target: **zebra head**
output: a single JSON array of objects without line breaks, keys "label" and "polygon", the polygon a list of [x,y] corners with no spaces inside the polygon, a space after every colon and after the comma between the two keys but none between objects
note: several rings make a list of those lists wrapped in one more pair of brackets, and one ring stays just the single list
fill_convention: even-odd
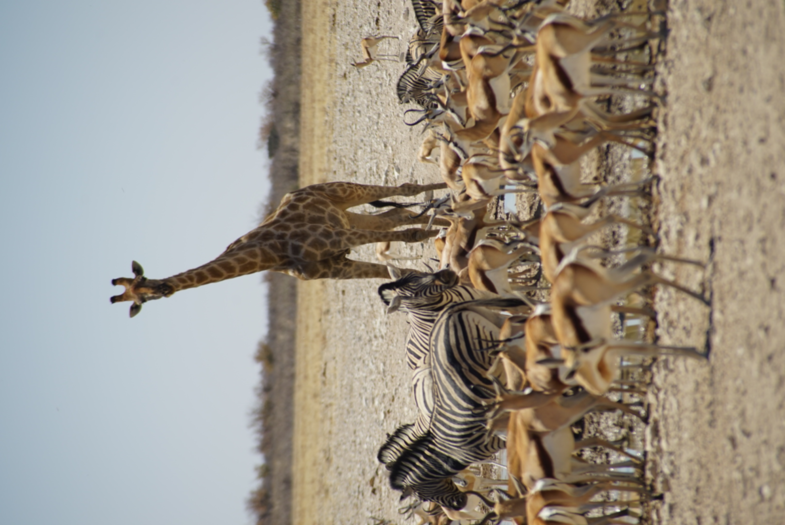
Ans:
[{"label": "zebra head", "polygon": [[391,464],[387,464],[391,488],[406,493],[412,492],[423,501],[436,503],[445,507],[456,510],[463,509],[467,505],[468,496],[462,492],[452,479],[454,475],[466,468],[468,464],[456,459],[452,455],[440,450],[430,433],[426,432],[397,451],[397,458]]},{"label": "zebra head", "polygon": [[440,295],[446,290],[455,287],[459,282],[457,274],[451,270],[447,269],[434,273],[412,272],[391,283],[385,283],[378,288],[378,292],[382,300],[388,307],[388,313],[397,310],[400,305],[401,298],[422,297],[428,297]]}]

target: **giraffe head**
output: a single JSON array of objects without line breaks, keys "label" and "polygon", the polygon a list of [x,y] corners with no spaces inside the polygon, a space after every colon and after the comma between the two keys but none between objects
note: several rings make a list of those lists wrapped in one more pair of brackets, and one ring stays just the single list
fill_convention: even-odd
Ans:
[{"label": "giraffe head", "polygon": [[133,278],[118,278],[111,281],[112,285],[118,286],[123,286],[125,289],[123,293],[109,298],[112,304],[119,302],[130,301],[134,301],[129,310],[130,317],[136,316],[141,310],[142,304],[148,301],[171,295],[174,291],[172,286],[162,281],[148,279],[143,275],[144,271],[141,265],[137,261],[132,261],[132,271],[135,277]]}]

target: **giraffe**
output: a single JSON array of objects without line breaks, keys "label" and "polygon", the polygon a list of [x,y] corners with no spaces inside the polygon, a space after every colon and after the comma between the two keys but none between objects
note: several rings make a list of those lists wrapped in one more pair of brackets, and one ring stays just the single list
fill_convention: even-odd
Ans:
[{"label": "giraffe", "polygon": [[415,228],[393,231],[396,227],[417,224],[428,224],[428,216],[414,216],[406,209],[397,207],[376,215],[354,213],[346,210],[352,207],[394,196],[414,196],[424,192],[447,188],[445,183],[425,185],[406,183],[399,186],[377,186],[343,182],[332,182],[308,186],[285,195],[276,211],[268,216],[259,226],[229,245],[225,251],[213,260],[201,266],[164,279],[147,279],[140,263],[132,262],[133,278],[120,278],[112,280],[112,285],[125,287],[123,294],[111,297],[111,303],[131,301],[130,316],[135,317],[144,302],[170,296],[179,291],[265,270],[282,272],[304,280],[325,279],[390,278],[387,265],[352,260],[347,258],[351,248],[364,244],[390,241],[419,242],[438,235],[438,231]]}]

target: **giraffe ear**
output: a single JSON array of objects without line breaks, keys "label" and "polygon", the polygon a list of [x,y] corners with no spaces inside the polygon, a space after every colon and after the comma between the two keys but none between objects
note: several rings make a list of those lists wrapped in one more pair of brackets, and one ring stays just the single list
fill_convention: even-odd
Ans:
[{"label": "giraffe ear", "polygon": [[129,312],[130,317],[132,318],[136,316],[141,310],[143,305],[135,303],[131,305]]},{"label": "giraffe ear", "polygon": [[137,277],[139,277],[143,275],[144,271],[142,266],[136,261],[132,261],[132,268],[133,274]]}]

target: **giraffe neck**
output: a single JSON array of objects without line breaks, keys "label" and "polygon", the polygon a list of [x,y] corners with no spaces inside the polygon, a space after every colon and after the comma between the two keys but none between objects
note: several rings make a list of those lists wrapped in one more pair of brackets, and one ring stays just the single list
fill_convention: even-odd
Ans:
[{"label": "giraffe neck", "polygon": [[193,269],[175,275],[160,281],[172,288],[171,292],[164,295],[170,295],[178,291],[196,287],[274,268],[282,262],[282,257],[275,255],[272,251],[264,249],[258,246],[249,246],[236,250],[229,250],[210,262]]}]

